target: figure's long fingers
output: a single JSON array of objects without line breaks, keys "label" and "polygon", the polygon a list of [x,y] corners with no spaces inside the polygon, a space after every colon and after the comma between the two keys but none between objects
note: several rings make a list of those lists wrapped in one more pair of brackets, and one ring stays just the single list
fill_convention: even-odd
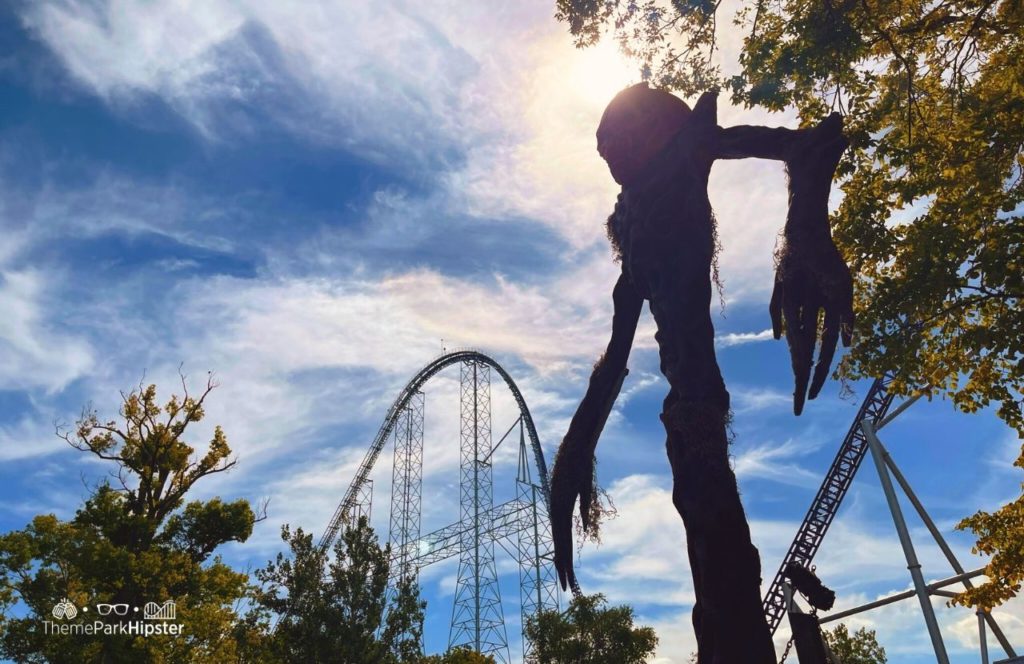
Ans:
[{"label": "figure's long fingers", "polygon": [[[565,555],[566,544],[559,545],[558,543],[560,538],[556,537],[552,540],[556,543],[555,548],[554,562],[559,581],[560,586],[563,591],[567,589],[568,583],[568,576],[571,571],[572,566],[571,562],[564,561]],[[568,546],[571,550],[571,541]]]},{"label": "figure's long fingers", "polygon": [[571,590],[578,587],[578,585],[573,565],[571,559],[570,560],[565,575],[566,579],[562,587],[565,591],[567,588]]},{"label": "figure's long fingers", "polygon": [[[593,496],[593,482],[589,480],[582,483],[579,496],[579,508],[581,520],[584,532],[589,532],[590,526],[590,519]],[[592,469],[587,477],[592,477],[593,471]]]},{"label": "figure's long fingers", "polygon": [[790,349],[791,359],[795,382],[794,397],[794,415],[801,415],[805,400],[807,387],[809,381],[813,357],[814,341],[816,333],[816,324],[817,308],[809,301],[805,301],[802,308],[799,302],[789,302],[784,304],[784,310],[787,321],[786,330],[786,336]]},{"label": "figure's long fingers", "polygon": [[769,311],[772,323],[773,336],[777,340],[781,338],[782,332],[782,313],[783,291],[783,284],[782,279],[776,278],[769,306]]},{"label": "figure's long fingers", "polygon": [[841,315],[834,304],[826,307],[823,333],[818,358],[808,396],[809,400],[816,398],[828,375],[838,340],[841,326]]},{"label": "figure's long fingers", "polygon": [[572,573],[572,517],[576,496],[576,492],[567,485],[563,467],[561,463],[565,459],[557,458],[552,474],[550,496],[550,515],[555,566],[561,586],[565,590]]},{"label": "figure's long fingers", "polygon": [[795,390],[794,413],[800,416],[806,399],[808,384],[810,380],[813,363],[814,351],[817,334],[817,322],[818,308],[817,303],[805,303],[801,310],[799,333],[801,341],[800,346],[799,367],[795,376]]},{"label": "figure's long fingers", "polygon": [[565,508],[556,502],[554,494],[552,494],[551,518],[552,536],[552,541],[554,549],[554,563],[561,587],[564,591],[572,574],[572,526],[571,522],[572,504]]}]

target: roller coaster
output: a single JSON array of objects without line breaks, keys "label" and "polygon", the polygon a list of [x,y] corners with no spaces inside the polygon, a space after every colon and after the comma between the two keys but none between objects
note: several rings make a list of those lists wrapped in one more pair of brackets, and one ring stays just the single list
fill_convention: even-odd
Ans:
[{"label": "roller coaster", "polygon": [[[523,396],[510,375],[494,359],[476,350],[457,350],[434,359],[410,380],[394,401],[319,542],[321,551],[330,547],[342,528],[368,513],[372,500],[371,471],[389,440],[394,444],[389,541],[392,553],[391,578],[416,577],[422,568],[458,555],[459,568],[447,646],[468,646],[504,664],[512,662],[500,593],[494,547],[496,543],[515,559],[519,567],[521,624],[539,612],[560,608],[548,512],[549,490],[547,467],[533,419]],[[899,532],[904,539],[906,527],[887,480],[891,471],[959,575],[951,579],[925,587],[918,566],[914,590],[831,616],[828,621],[918,594],[940,662],[947,662],[927,596],[945,592],[937,589],[956,582],[968,585],[982,570],[965,573],[874,433],[915,401],[911,398],[889,413],[894,398],[888,387],[893,377],[886,375],[873,382],[764,598],[764,613],[773,634],[794,605],[785,570],[792,564],[809,569],[865,457],[872,452]],[[423,387],[437,374],[452,365],[460,365],[460,519],[449,525],[421,536],[424,399]],[[514,433],[518,433],[519,449],[515,498],[497,505],[493,502],[493,452]],[[501,438],[492,446],[490,392],[492,370],[500,376],[517,404],[518,416]],[[1015,657],[1014,651],[990,614],[978,615],[985,660],[984,632],[987,624],[1008,656]],[[529,661],[533,646],[524,635],[522,661]],[[915,562],[912,545],[904,543],[909,568]]]},{"label": "roller coaster", "polygon": [[[495,558],[495,543],[514,556],[519,568],[522,624],[542,610],[558,609],[559,597],[548,516],[548,472],[534,422],[521,392],[510,375],[492,358],[475,350],[459,350],[439,356],[415,375],[394,401],[319,542],[320,550],[329,549],[342,528],[367,513],[372,502],[371,472],[389,440],[394,444],[389,541],[392,553],[391,578],[416,577],[422,568],[459,555],[459,567],[448,646],[468,646],[504,664],[511,662]],[[453,365],[460,365],[460,520],[421,536],[424,415],[424,387],[436,374]],[[497,447],[516,432],[520,438],[515,499],[494,505],[492,456]],[[492,446],[490,391],[492,370],[500,376],[517,404],[519,415],[503,436]],[[532,645],[524,638],[523,659],[530,657]]]}]

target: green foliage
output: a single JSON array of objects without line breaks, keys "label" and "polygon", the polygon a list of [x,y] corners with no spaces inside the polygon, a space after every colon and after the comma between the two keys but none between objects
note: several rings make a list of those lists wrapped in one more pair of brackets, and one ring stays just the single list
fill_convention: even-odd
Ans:
[{"label": "green foliage", "polygon": [[491,656],[474,651],[467,647],[463,646],[454,648],[445,654],[428,656],[422,659],[423,664],[496,664],[496,660]]},{"label": "green foliage", "polygon": [[[218,426],[202,458],[194,458],[194,448],[183,440],[188,426],[203,419],[203,402],[214,386],[210,381],[199,398],[173,396],[163,407],[158,404],[154,385],[122,396],[121,421],[100,422],[95,412],[84,412],[73,435],[63,435],[77,449],[90,452],[116,468],[117,487],[101,482],[69,522],[52,515],[37,515],[26,528],[0,535],[0,657],[27,662],[95,661],[140,662],[224,662],[235,658],[237,629],[233,604],[245,595],[247,577],[228,568],[213,552],[228,541],[244,542],[250,535],[256,518],[246,500],[225,503],[220,499],[184,503],[185,495],[199,479],[234,466],[226,439]],[[99,603],[125,603],[136,606],[174,599],[184,636],[44,635],[43,620],[52,619],[51,609],[65,597],[79,609]]]},{"label": "green foliage", "polygon": [[[961,530],[969,529],[979,538],[971,551],[991,556],[985,572],[990,581],[958,594],[950,603],[989,610],[1016,596],[1024,582],[1024,483],[1021,483],[1022,495],[993,513],[981,511],[961,521],[956,527]],[[1024,445],[1014,466],[1024,469]]]},{"label": "green foliage", "polygon": [[576,46],[582,48],[598,43],[606,29],[614,25],[614,36],[623,52],[640,63],[646,79],[658,87],[677,89],[690,96],[719,85],[719,69],[709,60],[716,46],[716,11],[718,3],[713,0],[673,0],[669,2],[658,0],[556,0],[556,18],[568,24]]},{"label": "green foliage", "polygon": [[845,197],[833,221],[836,242],[857,275],[858,342],[839,367],[840,375],[852,378],[898,372],[891,390],[904,394],[919,389],[945,394],[965,413],[994,404],[1000,417],[1024,436],[1024,309],[1019,304],[1024,287],[1024,122],[1024,4],[1016,0],[909,0],[897,3],[880,0],[745,0],[735,22],[744,35],[740,74],[724,82],[708,61],[717,4],[698,0],[627,2],[620,0],[557,0],[557,14],[583,47],[598,41],[604,29],[612,32],[650,73],[655,83],[692,95],[714,85],[728,86],[735,102],[775,110],[795,106],[806,125],[833,109],[843,112],[851,146],[838,170]]},{"label": "green foliage", "polygon": [[833,629],[822,632],[829,648],[842,664],[886,664],[887,660],[884,648],[877,643],[875,632],[862,627],[851,635],[844,624],[840,624]]},{"label": "green foliage", "polygon": [[390,566],[390,547],[382,547],[366,520],[362,517],[356,527],[346,529],[335,545],[333,561],[313,543],[313,537],[300,528],[292,532],[286,525],[282,529],[282,539],[289,545],[290,555],[280,553],[255,575],[263,585],[256,593],[257,611],[278,616],[276,628],[269,639],[267,658],[285,663],[334,662],[346,664],[403,664],[420,662],[424,602],[420,601],[418,587],[413,579],[399,580],[394,598],[388,600],[386,592]]},{"label": "green foliage", "polygon": [[640,664],[653,654],[658,639],[651,627],[634,627],[633,609],[628,606],[607,608],[605,598],[599,594],[574,598],[566,612],[546,611],[529,618],[524,632],[534,645],[534,664],[575,664],[582,661],[591,664]]}]

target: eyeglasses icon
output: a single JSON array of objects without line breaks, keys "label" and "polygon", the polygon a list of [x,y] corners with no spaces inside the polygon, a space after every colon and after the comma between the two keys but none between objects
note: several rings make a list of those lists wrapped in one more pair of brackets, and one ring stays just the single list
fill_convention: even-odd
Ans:
[{"label": "eyeglasses icon", "polygon": [[103,603],[95,605],[99,615],[104,616],[109,615],[113,610],[113,613],[119,616],[124,616],[128,613],[129,605],[127,604],[108,604]]}]

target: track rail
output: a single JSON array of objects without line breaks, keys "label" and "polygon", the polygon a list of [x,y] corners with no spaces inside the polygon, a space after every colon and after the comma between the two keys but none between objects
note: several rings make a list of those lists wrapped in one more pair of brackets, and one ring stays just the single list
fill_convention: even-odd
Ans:
[{"label": "track rail", "polygon": [[440,356],[423,368],[409,381],[391,406],[373,442],[364,457],[344,497],[336,509],[318,544],[318,549],[322,552],[330,548],[350,514],[358,496],[359,488],[367,481],[375,463],[395,427],[398,416],[407,405],[414,394],[419,391],[429,379],[445,368],[461,362],[475,361],[487,364],[500,375],[514,397],[524,421],[533,453],[546,510],[549,505],[549,487],[547,470],[536,429],[525,400],[512,378],[493,358],[474,350],[457,350]]},{"label": "track rail", "polygon": [[788,551],[764,599],[763,605],[770,631],[774,634],[785,615],[786,607],[783,587],[785,568],[792,562],[808,568],[816,554],[844,498],[868,448],[867,442],[860,428],[860,422],[867,418],[877,424],[884,418],[894,398],[887,390],[892,377],[887,375],[874,381],[865,398]]}]

